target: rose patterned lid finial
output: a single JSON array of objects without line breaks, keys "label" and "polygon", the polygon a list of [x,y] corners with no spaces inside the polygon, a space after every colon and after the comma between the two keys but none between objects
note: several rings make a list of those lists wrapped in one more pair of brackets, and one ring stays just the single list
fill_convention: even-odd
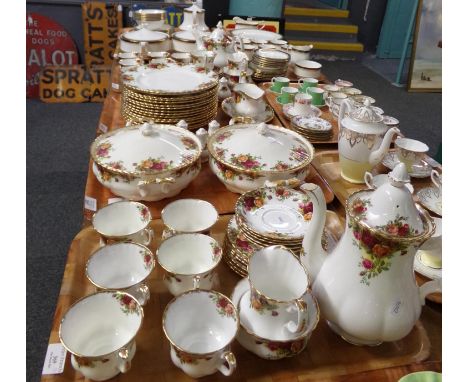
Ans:
[{"label": "rose patterned lid finial", "polygon": [[383,117],[372,109],[370,101],[368,99],[364,99],[364,106],[358,107],[349,114],[351,118],[359,122],[372,123],[377,123],[383,121]]}]

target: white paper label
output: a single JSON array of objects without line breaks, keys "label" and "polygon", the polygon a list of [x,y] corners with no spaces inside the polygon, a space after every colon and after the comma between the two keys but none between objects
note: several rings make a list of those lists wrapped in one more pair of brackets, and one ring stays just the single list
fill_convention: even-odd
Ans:
[{"label": "white paper label", "polygon": [[67,351],[66,350],[61,343],[56,343],[54,344],[49,344],[48,347],[45,359],[42,373],[43,375],[52,374],[59,374],[63,372],[66,358]]},{"label": "white paper label", "polygon": [[101,123],[99,125],[99,130],[100,130],[104,133],[106,133],[108,131],[108,127],[105,124]]},{"label": "white paper label", "polygon": [[86,209],[93,211],[97,211],[97,200],[88,196],[85,196],[84,203],[85,210]]},{"label": "white paper label", "polygon": [[121,198],[109,198],[108,200],[108,204],[110,204],[124,200]]},{"label": "white paper label", "polygon": [[112,83],[112,85],[111,85],[114,90],[119,90],[119,84],[117,83]]}]

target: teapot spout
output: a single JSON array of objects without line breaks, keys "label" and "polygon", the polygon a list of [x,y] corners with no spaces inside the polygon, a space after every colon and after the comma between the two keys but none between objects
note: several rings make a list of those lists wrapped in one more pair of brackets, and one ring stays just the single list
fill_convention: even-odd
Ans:
[{"label": "teapot spout", "polygon": [[303,185],[299,188],[309,196],[313,204],[312,218],[305,233],[302,245],[303,246],[300,260],[309,273],[309,277],[313,280],[316,278],[326,257],[326,253],[323,248],[321,241],[326,219],[326,203],[324,195],[322,191],[318,185],[312,183],[303,184]]},{"label": "teapot spout", "polygon": [[379,148],[371,153],[369,157],[369,163],[373,166],[374,166],[381,162],[385,155],[387,153],[394,135],[400,133],[399,129],[395,127],[392,127],[387,131],[381,144]]}]

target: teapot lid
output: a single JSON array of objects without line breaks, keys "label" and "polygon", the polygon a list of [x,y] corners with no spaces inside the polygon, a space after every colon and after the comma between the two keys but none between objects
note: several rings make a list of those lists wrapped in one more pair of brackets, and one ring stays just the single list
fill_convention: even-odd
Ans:
[{"label": "teapot lid", "polygon": [[400,162],[388,175],[390,181],[383,184],[375,190],[365,190],[356,192],[351,195],[347,201],[346,206],[346,210],[349,218],[363,229],[370,231],[392,241],[417,242],[421,242],[429,238],[432,234],[435,228],[434,223],[427,212],[418,205],[414,203],[411,192],[404,185],[410,181],[410,179],[404,164]]},{"label": "teapot lid", "polygon": [[382,122],[383,118],[381,114],[376,113],[376,111],[372,108],[369,100],[365,98],[364,105],[356,108],[350,112],[349,116],[353,119],[359,122],[371,123],[375,123]]}]

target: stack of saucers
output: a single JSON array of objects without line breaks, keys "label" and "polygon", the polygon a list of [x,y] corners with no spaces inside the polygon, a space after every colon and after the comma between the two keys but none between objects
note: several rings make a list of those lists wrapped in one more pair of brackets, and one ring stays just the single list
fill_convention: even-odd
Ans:
[{"label": "stack of saucers", "polygon": [[282,245],[290,250],[298,257],[301,250],[303,238],[309,222],[312,216],[312,200],[303,192],[279,185],[278,187],[264,187],[242,194],[236,203],[235,215],[229,223],[224,245],[225,261],[235,272],[245,277],[250,256],[259,249],[273,245]]},{"label": "stack of saucers", "polygon": [[290,56],[288,53],[275,49],[259,49],[253,53],[253,57],[248,66],[255,72],[252,75],[252,79],[258,81],[268,81],[277,76],[284,76],[287,72]]},{"label": "stack of saucers", "polygon": [[321,118],[312,116],[295,116],[291,119],[290,128],[300,134],[307,139],[312,142],[321,141],[325,141],[329,140],[333,134],[333,129],[331,123]]},{"label": "stack of saucers", "polygon": [[123,89],[122,94],[122,104],[121,113],[127,121],[153,121],[158,123],[175,124],[182,119],[188,123],[189,129],[195,129],[205,126],[216,117],[217,109],[217,99],[218,79],[215,73],[205,73],[204,69],[200,69],[193,65],[181,65],[173,63],[143,65],[127,70],[122,76]]}]

